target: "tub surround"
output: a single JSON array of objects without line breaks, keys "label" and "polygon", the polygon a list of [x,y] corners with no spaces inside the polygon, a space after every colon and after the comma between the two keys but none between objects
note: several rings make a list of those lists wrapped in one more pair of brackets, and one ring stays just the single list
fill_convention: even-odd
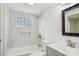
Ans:
[{"label": "tub surround", "polygon": [[56,43],[52,44],[54,43],[45,45],[49,47],[50,47],[50,48],[55,50],[67,56],[79,56],[79,48],[73,48],[68,46],[63,42],[64,43],[58,42],[60,43]]},{"label": "tub surround", "polygon": [[18,48],[12,48],[8,51],[6,55],[11,56],[17,56],[27,54],[31,54],[33,52],[40,51],[37,46],[38,45],[33,45],[35,46],[30,46]]}]

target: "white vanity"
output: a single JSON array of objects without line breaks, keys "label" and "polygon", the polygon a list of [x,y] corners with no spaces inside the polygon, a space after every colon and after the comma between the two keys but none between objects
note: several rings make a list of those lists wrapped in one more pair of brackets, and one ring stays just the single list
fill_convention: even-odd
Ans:
[{"label": "white vanity", "polygon": [[62,53],[48,46],[46,46],[46,56],[64,56],[66,55]]},{"label": "white vanity", "polygon": [[57,43],[47,44],[46,47],[46,56],[79,56],[79,48],[73,48],[66,45],[68,44],[63,43],[59,42],[61,43]]}]

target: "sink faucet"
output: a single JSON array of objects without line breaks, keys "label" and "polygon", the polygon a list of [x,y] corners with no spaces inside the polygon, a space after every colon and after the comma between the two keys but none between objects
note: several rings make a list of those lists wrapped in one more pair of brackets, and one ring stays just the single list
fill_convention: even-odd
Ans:
[{"label": "sink faucet", "polygon": [[67,45],[73,48],[75,48],[75,42],[73,42],[70,40],[68,40],[68,44]]}]

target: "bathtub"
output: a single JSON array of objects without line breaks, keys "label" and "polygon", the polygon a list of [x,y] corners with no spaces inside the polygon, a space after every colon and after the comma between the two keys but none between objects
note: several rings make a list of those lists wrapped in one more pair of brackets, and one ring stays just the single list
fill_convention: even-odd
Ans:
[{"label": "bathtub", "polygon": [[[29,46],[17,48],[13,48],[9,49],[6,55],[9,56],[29,56],[36,52],[41,52],[37,45],[33,45],[35,46]],[[38,54],[43,55],[41,53]]]}]

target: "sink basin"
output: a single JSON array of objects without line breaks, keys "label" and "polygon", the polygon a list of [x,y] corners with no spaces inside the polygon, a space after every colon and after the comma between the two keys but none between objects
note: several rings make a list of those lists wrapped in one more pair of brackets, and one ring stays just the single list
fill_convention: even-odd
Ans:
[{"label": "sink basin", "polygon": [[68,53],[74,55],[78,55],[79,53],[79,49],[77,48],[73,48],[69,46],[65,45],[64,47],[63,45],[63,50],[64,50]]}]

